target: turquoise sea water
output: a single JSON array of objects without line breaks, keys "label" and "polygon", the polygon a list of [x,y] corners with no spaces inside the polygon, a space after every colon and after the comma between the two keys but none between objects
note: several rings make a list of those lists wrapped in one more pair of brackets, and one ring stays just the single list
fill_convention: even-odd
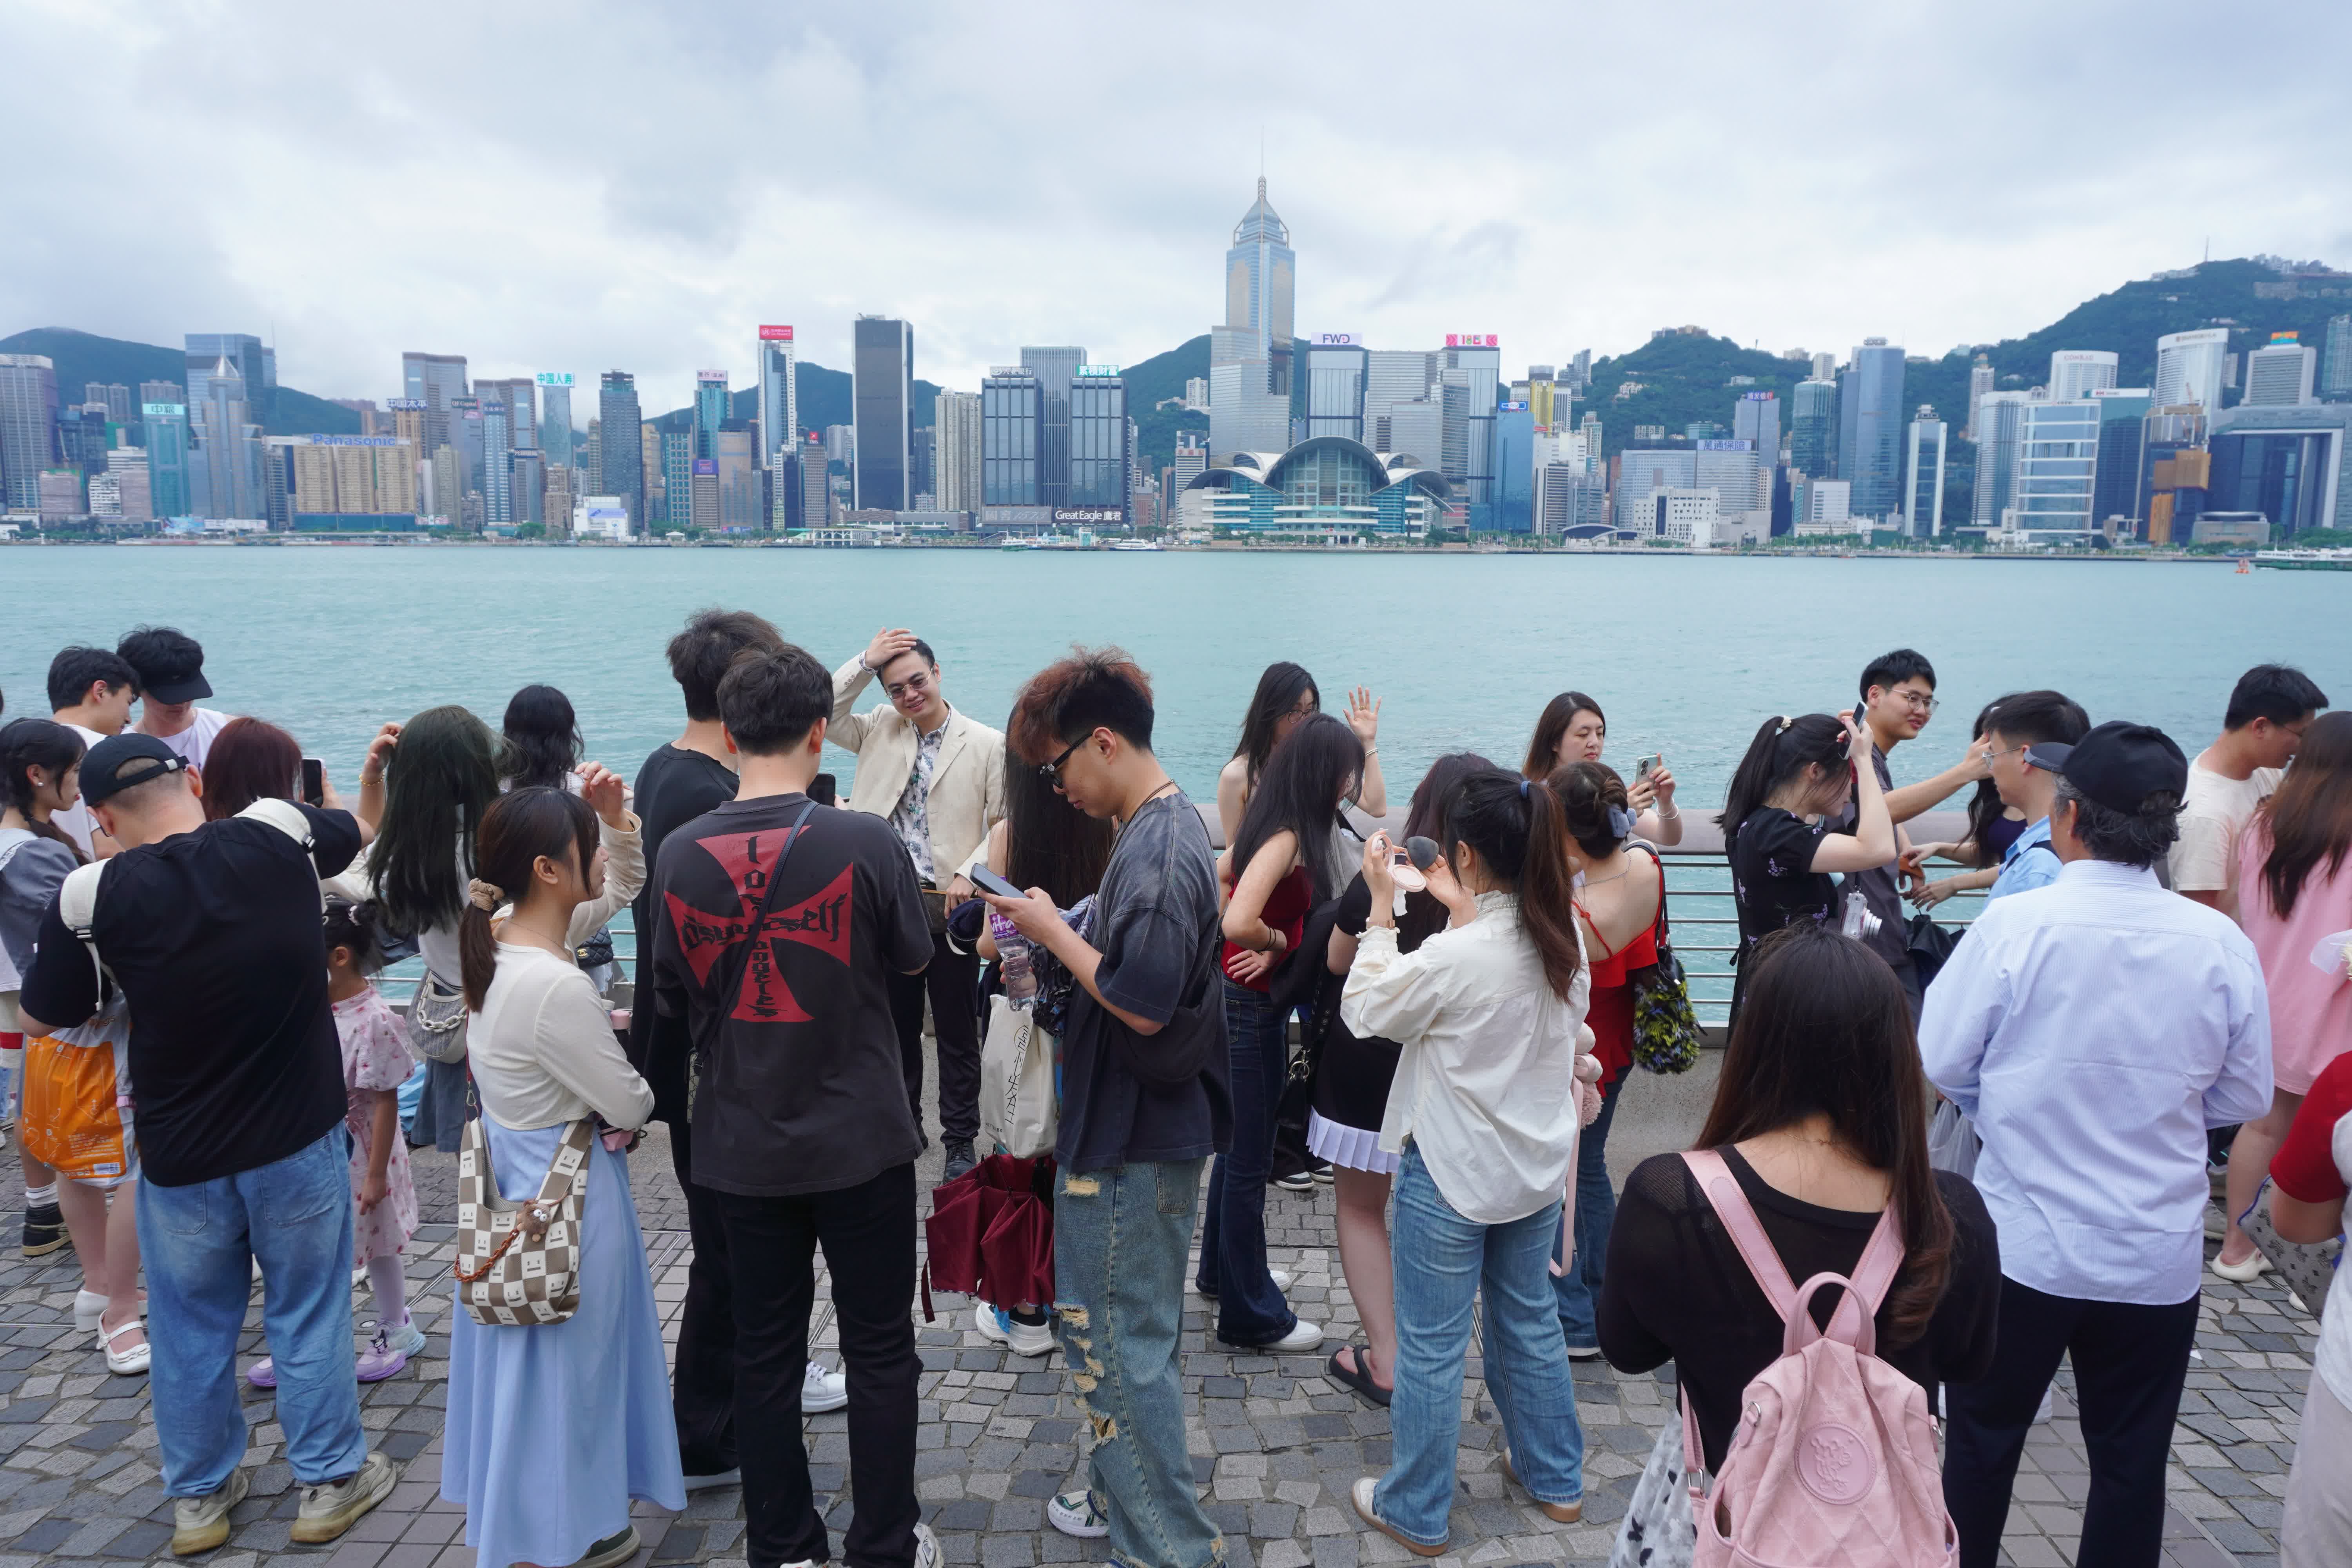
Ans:
[{"label": "turquoise sea water", "polygon": [[140,622],[175,624],[204,642],[216,707],[284,724],[348,786],[374,725],[438,702],[462,701],[495,725],[509,693],[530,680],[558,684],[576,703],[593,757],[628,773],[682,719],[660,650],[688,611],[713,604],[757,609],[831,666],[851,658],[879,625],[909,626],[937,648],[950,700],[999,726],[1020,681],[1075,642],[1123,644],[1154,677],[1162,757],[1181,784],[1207,801],[1260,668],[1272,658],[1297,658],[1321,680],[1327,709],[1359,681],[1382,698],[1381,756],[1400,804],[1432,756],[1465,746],[1515,765],[1543,702],[1570,686],[1598,697],[1612,722],[1608,759],[1625,771],[1642,752],[1663,751],[1693,805],[1713,804],[1762,717],[1850,705],[1861,665],[1885,648],[1913,645],[1936,663],[1944,706],[1922,739],[1892,760],[1898,783],[1957,759],[1978,707],[2007,689],[2054,684],[2102,719],[2123,716],[2163,725],[2193,754],[2216,731],[2231,681],[2250,663],[2297,662],[2342,704],[2352,704],[2352,575],[2152,563],[1803,559],[732,550],[17,547],[0,550],[0,683],[10,714],[47,712],[42,685],[50,655],[73,640],[108,644]]}]

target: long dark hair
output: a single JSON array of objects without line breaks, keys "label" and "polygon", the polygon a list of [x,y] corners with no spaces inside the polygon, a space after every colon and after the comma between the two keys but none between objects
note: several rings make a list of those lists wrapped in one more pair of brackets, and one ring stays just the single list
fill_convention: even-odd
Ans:
[{"label": "long dark hair", "polygon": [[[1111,820],[1093,818],[1073,807],[1034,765],[1024,760],[1015,747],[1008,744],[1004,760],[1007,879],[1019,888],[1043,887],[1061,908],[1067,909],[1098,889],[1115,842],[1115,827]],[[1008,722],[1008,734],[1021,734],[1026,689]]]},{"label": "long dark hair", "polygon": [[2276,792],[2258,810],[2259,823],[2269,842],[2262,875],[2272,906],[2282,919],[2291,914],[2307,879],[2324,858],[2327,876],[2334,876],[2352,850],[2352,710],[2325,713],[2306,728],[2292,764]]},{"label": "long dark hair", "polygon": [[[1446,812],[1454,792],[1463,781],[1475,774],[1500,771],[1491,761],[1476,753],[1457,752],[1442,755],[1433,762],[1411,796],[1402,837],[1422,837],[1443,842],[1446,836]],[[1404,913],[1397,919],[1400,949],[1411,952],[1424,940],[1448,926],[1451,912],[1433,894],[1423,891],[1407,893]]]},{"label": "long dark hair", "polygon": [[[475,847],[478,879],[499,889],[509,901],[520,903],[533,884],[535,862],[541,856],[561,864],[569,849],[584,878],[598,847],[597,816],[583,798],[559,787],[527,786],[496,797],[482,816]],[[491,912],[468,900],[458,926],[462,984],[468,1009],[480,1011],[497,967],[497,944],[491,930]]]},{"label": "long dark hair", "polygon": [[1588,858],[1600,859],[1614,853],[1632,836],[1633,816],[1630,808],[1630,796],[1620,774],[1602,763],[1580,760],[1563,764],[1550,773],[1548,783],[1560,800],[1567,830]]},{"label": "long dark hair", "polygon": [[1346,724],[1335,716],[1319,712],[1307,718],[1274,751],[1248,802],[1231,848],[1233,873],[1237,881],[1257,852],[1275,836],[1287,830],[1297,837],[1299,860],[1308,871],[1317,901],[1332,894],[1345,880],[1333,848],[1333,830],[1340,797],[1363,771],[1363,746]]},{"label": "long dark hair", "polygon": [[454,922],[466,906],[466,890],[458,868],[476,866],[476,835],[488,807],[499,795],[496,740],[489,730],[467,709],[452,705],[425,710],[404,725],[386,773],[385,811],[370,852],[369,869],[391,927],[412,934]]},{"label": "long dark hair", "polygon": [[1908,1265],[1890,1294],[1892,1339],[1907,1343],[1922,1334],[1948,1281],[1954,1227],[1928,1163],[1925,1083],[1906,1002],[1893,972],[1874,952],[1832,929],[1802,921],[1764,940],[1747,958],[1743,1005],[1733,1025],[1710,1113],[1695,1146],[1717,1150],[1779,1130],[1818,1112],[1828,1117],[1834,1133],[1861,1161],[1889,1176],[1891,1198],[1905,1241]]},{"label": "long dark hair", "polygon": [[[1979,868],[1994,865],[1997,859],[1990,838],[1996,823],[2003,818],[2006,809],[1992,778],[1979,779],[1967,806],[1968,841],[1974,848],[1974,859],[1969,863]],[[1995,710],[2019,694],[2011,692],[1985,705],[1977,716],[1971,730],[1971,741],[1982,739]]]},{"label": "long dark hair", "polygon": [[1475,850],[1488,876],[1518,897],[1521,925],[1538,952],[1549,988],[1565,1001],[1582,964],[1581,945],[1575,924],[1568,836],[1558,797],[1546,782],[1519,779],[1499,769],[1468,775],[1454,789],[1447,806],[1444,844],[1458,875],[1457,847],[1465,845]]},{"label": "long dark hair", "polygon": [[208,752],[202,769],[204,811],[207,821],[233,817],[261,798],[295,799],[299,791],[302,754],[299,742],[281,728],[253,717],[237,717],[223,727]]},{"label": "long dark hair", "polygon": [[1580,691],[1570,690],[1558,694],[1547,703],[1538,721],[1521,772],[1522,775],[1531,779],[1548,776],[1559,763],[1557,755],[1562,740],[1577,713],[1589,710],[1601,719],[1605,735],[1606,716],[1595,700]]},{"label": "long dark hair", "polygon": [[27,717],[0,726],[0,806],[14,806],[25,817],[27,828],[37,836],[65,845],[79,861],[85,858],[77,844],[61,829],[37,816],[30,770],[37,765],[47,771],[54,783],[79,764],[87,751],[80,735],[67,725],[49,720]]},{"label": "long dark hair", "polygon": [[541,786],[564,787],[565,779],[579,763],[585,747],[572,702],[562,690],[547,684],[530,684],[520,689],[511,697],[504,713],[497,769],[509,787]]},{"label": "long dark hair", "polygon": [[1247,778],[1253,791],[1276,745],[1276,730],[1283,716],[1292,710],[1302,694],[1312,696],[1319,712],[1319,689],[1308,670],[1293,661],[1276,661],[1263,671],[1251,701],[1234,756],[1246,759]]},{"label": "long dark hair", "polygon": [[1781,785],[1803,773],[1809,765],[1818,765],[1832,775],[1848,763],[1848,737],[1845,726],[1832,715],[1816,713],[1795,717],[1771,717],[1763,721],[1738,767],[1727,793],[1725,808],[1717,819],[1727,839]]}]

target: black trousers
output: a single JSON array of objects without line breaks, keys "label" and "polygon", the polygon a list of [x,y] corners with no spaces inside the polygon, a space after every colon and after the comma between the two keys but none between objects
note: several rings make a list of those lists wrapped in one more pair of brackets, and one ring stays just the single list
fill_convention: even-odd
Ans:
[{"label": "black trousers", "polygon": [[2075,1568],[2155,1568],[2160,1561],[2167,1458],[2197,1323],[2198,1297],[2175,1305],[2151,1306],[2064,1299],[2003,1279],[1999,1315],[1997,1358],[1984,1382],[1946,1387],[1948,1421],[1944,1478],[1946,1502],[1959,1532],[1961,1568],[1992,1568],[1997,1562],[2019,1460],[2040,1401],[2063,1356],[2071,1355],[2091,1477]]},{"label": "black trousers", "polygon": [[752,1568],[832,1558],[828,1531],[814,1503],[802,1427],[801,1399],[814,1296],[814,1255],[821,1246],[828,1268],[847,1386],[850,1486],[856,1507],[843,1543],[847,1561],[857,1564],[911,1565],[919,1511],[914,1483],[919,1363],[910,1310],[916,1282],[916,1180],[911,1162],[850,1188],[783,1198],[717,1194],[727,1234],[734,1303],[737,1430],[748,1524],[747,1554]]},{"label": "black trousers", "polygon": [[691,1127],[683,1116],[669,1123],[674,1171],[685,1195],[693,1249],[680,1319],[673,1378],[673,1406],[684,1472],[690,1476],[718,1475],[739,1467],[734,1416],[735,1321],[727,1237],[718,1193],[696,1184],[691,1177]]},{"label": "black trousers", "polygon": [[971,1142],[977,1138],[981,1044],[978,1021],[977,985],[979,963],[976,954],[953,952],[943,933],[934,933],[932,960],[921,974],[891,973],[888,978],[889,1003],[898,1039],[908,1100],[919,1131],[923,1124],[921,1101],[924,1075],[922,1028],[925,996],[929,995],[937,1044],[940,1085],[939,1111],[943,1140]]}]

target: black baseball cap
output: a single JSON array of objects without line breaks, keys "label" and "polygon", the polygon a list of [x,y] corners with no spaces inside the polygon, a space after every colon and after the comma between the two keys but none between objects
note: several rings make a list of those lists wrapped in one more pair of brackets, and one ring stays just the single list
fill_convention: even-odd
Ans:
[{"label": "black baseball cap", "polygon": [[211,697],[215,693],[203,673],[204,651],[196,640],[173,627],[140,627],[123,637],[115,651],[136,670],[143,697],[155,703],[176,704]]},{"label": "black baseball cap", "polygon": [[129,731],[102,740],[91,746],[82,760],[80,780],[84,803],[96,806],[125,790],[186,768],[186,761],[158,738]]},{"label": "black baseball cap", "polygon": [[2186,792],[2189,764],[2180,748],[2164,731],[2148,725],[2116,721],[2097,725],[2077,743],[2041,742],[2027,748],[2026,763],[2059,774],[2092,801],[2126,816],[2141,816],[2152,795],[2170,795],[2176,803]]}]

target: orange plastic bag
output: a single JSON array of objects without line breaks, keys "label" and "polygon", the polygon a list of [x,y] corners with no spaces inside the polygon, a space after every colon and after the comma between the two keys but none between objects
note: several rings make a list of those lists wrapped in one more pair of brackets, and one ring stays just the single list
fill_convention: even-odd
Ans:
[{"label": "orange plastic bag", "polygon": [[60,1176],[86,1182],[113,1182],[130,1170],[131,1148],[125,1049],[127,1021],[119,1011],[58,1036],[26,1037],[20,1125],[25,1149],[33,1158],[54,1168]]}]

